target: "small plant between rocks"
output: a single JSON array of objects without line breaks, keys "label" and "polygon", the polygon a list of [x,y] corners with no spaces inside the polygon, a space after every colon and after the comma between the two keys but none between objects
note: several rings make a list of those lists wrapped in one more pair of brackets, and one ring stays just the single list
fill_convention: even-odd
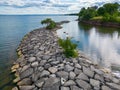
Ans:
[{"label": "small plant between rocks", "polygon": [[64,39],[59,39],[58,41],[59,45],[63,48],[65,56],[68,58],[71,57],[76,58],[74,57],[78,57],[78,51],[76,50],[77,46],[78,45],[71,42],[71,38],[70,37],[66,37],[65,41]]},{"label": "small plant between rocks", "polygon": [[46,18],[46,19],[41,21],[41,24],[46,24],[46,26],[47,24],[46,29],[53,29],[57,26],[55,22],[50,18]]}]

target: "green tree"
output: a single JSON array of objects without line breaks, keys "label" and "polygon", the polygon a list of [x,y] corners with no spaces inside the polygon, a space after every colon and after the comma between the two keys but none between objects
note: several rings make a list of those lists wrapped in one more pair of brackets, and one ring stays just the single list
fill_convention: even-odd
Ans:
[{"label": "green tree", "polygon": [[102,7],[101,7],[97,10],[97,14],[101,16],[103,16],[106,12],[104,8]]}]

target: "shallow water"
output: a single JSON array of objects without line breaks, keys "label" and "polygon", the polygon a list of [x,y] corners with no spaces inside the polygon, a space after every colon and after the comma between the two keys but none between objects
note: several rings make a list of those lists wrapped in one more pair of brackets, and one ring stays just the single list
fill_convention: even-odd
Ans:
[{"label": "shallow water", "polygon": [[66,20],[70,20],[71,22],[63,25],[63,28],[57,31],[58,35],[62,38],[66,37],[65,36],[63,33],[64,31],[70,34],[68,35],[75,38],[72,39],[73,42],[78,44],[78,49],[82,50],[85,53],[92,58],[93,61],[100,64],[102,66],[109,67],[110,69],[111,65],[113,65],[112,69],[119,71],[120,67],[115,67],[120,65],[120,42],[119,31],[120,29],[112,28],[95,27],[82,24],[78,24],[78,22],[74,20],[78,19],[77,18],[76,16],[55,16],[43,15],[45,16],[39,15],[21,15],[15,16],[17,15],[11,16],[2,16],[1,14],[0,19],[0,90],[10,90],[14,85],[12,82],[13,76],[10,72],[10,68],[13,62],[13,61],[17,59],[16,52],[16,50],[18,46],[24,35],[33,30],[34,29],[42,27],[42,26],[40,23],[40,21],[48,17],[53,19],[58,22],[59,21]]}]

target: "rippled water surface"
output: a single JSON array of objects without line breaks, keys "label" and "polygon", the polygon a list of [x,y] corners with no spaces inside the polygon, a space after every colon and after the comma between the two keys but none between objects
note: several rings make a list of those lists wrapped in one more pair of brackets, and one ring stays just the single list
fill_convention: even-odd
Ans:
[{"label": "rippled water surface", "polygon": [[58,30],[57,33],[61,38],[65,38],[64,31],[70,34],[68,35],[75,38],[72,39],[73,42],[78,44],[78,49],[82,50],[85,53],[92,58],[93,61],[101,65],[102,66],[111,68],[117,71],[119,71],[120,69],[120,45],[120,37],[119,33],[120,29],[113,28],[97,27],[80,24],[76,21],[74,21],[78,18],[75,16],[57,16],[39,15],[25,15],[15,16],[17,15],[11,16],[5,16],[1,15],[0,18],[0,90],[10,90],[10,88],[14,86],[12,82],[13,76],[10,72],[10,69],[9,69],[13,61],[16,60],[17,56],[16,55],[16,49],[18,46],[23,36],[32,30],[38,28],[42,27],[42,24],[41,26],[40,21],[48,17],[54,19],[55,21],[70,20],[71,22],[67,24],[64,24],[62,29]]}]

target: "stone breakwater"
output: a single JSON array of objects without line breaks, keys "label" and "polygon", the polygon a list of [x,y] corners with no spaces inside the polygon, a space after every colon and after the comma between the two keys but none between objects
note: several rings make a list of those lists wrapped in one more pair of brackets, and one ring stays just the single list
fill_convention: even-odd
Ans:
[{"label": "stone breakwater", "polygon": [[11,68],[13,73],[14,71],[15,73],[16,79],[13,81],[18,85],[11,90],[120,90],[120,79],[112,75],[113,74],[106,69],[100,69],[99,66],[94,64],[84,55],[80,53],[79,52],[79,57],[75,58],[66,58],[63,53],[63,51],[59,45],[58,44],[58,38],[55,31],[49,30],[44,29],[46,28],[40,28],[42,29],[38,29],[31,32],[24,37],[17,51],[18,51],[19,58],[15,61],[13,67]]}]

